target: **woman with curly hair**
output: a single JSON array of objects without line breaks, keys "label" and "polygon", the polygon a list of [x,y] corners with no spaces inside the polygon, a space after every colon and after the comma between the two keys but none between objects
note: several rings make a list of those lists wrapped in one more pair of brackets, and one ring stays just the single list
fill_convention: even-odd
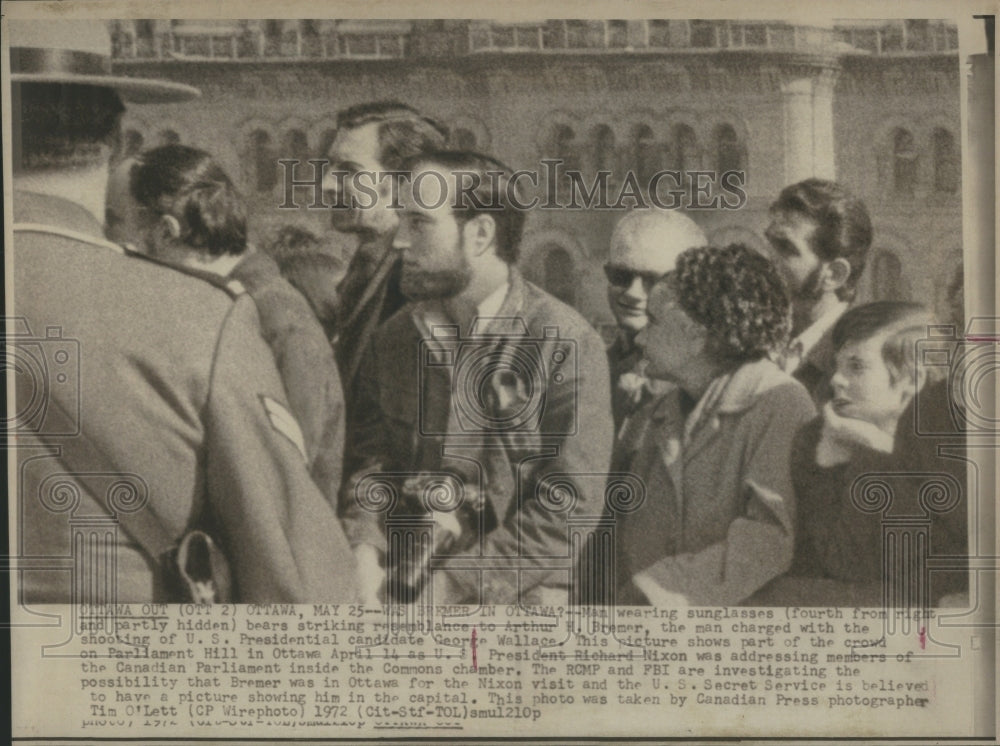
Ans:
[{"label": "woman with curly hair", "polygon": [[794,550],[794,508],[790,469],[791,446],[796,431],[816,414],[807,390],[770,359],[787,343],[790,327],[790,303],[782,279],[768,259],[740,244],[723,248],[695,248],[680,254],[676,268],[654,286],[648,302],[649,325],[638,336],[648,361],[647,374],[673,382],[677,388],[652,403],[626,423],[623,439],[630,471],[642,477],[647,490],[644,504],[618,521],[618,603],[633,604],[722,606],[740,603],[789,568]]}]

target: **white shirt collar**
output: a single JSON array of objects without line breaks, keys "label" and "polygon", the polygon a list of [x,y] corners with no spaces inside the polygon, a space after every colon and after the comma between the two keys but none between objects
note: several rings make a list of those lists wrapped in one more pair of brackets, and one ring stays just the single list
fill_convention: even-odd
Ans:
[{"label": "white shirt collar", "polygon": [[510,286],[510,281],[505,282],[486,298],[478,304],[477,309],[478,316],[483,319],[495,317],[501,308],[505,299]]},{"label": "white shirt collar", "polygon": [[804,330],[789,344],[789,352],[797,358],[796,367],[808,358],[811,351],[834,325],[848,308],[848,303],[839,300],[836,304]]}]

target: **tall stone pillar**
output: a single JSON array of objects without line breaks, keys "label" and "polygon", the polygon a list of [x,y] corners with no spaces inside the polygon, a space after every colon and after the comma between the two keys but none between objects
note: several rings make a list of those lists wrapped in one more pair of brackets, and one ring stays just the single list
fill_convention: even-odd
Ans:
[{"label": "tall stone pillar", "polygon": [[818,58],[815,62],[793,62],[784,68],[781,83],[784,147],[784,183],[789,184],[810,177],[833,179],[836,175],[835,162],[833,108],[833,91],[839,69],[833,59]]}]

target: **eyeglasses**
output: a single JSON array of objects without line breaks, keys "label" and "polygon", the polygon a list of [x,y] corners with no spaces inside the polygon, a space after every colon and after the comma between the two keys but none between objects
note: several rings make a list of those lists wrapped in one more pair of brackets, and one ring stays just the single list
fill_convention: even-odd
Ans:
[{"label": "eyeglasses", "polygon": [[619,287],[627,287],[631,286],[636,277],[641,277],[647,290],[651,288],[663,275],[657,272],[643,272],[615,266],[607,263],[604,267],[604,272],[609,283],[614,286]]}]

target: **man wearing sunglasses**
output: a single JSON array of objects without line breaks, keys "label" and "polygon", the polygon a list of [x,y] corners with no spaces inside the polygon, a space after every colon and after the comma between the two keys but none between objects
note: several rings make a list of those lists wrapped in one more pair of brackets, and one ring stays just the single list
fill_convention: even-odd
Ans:
[{"label": "man wearing sunglasses", "polygon": [[604,269],[608,282],[608,301],[618,326],[617,337],[608,350],[609,366],[613,385],[612,408],[616,431],[625,418],[661,390],[664,384],[645,378],[642,350],[635,344],[636,334],[647,325],[646,305],[650,289],[661,276],[673,269],[678,255],[687,249],[708,244],[704,233],[690,218],[675,211],[645,209],[633,211],[625,215],[616,227],[611,239],[609,260]]}]

